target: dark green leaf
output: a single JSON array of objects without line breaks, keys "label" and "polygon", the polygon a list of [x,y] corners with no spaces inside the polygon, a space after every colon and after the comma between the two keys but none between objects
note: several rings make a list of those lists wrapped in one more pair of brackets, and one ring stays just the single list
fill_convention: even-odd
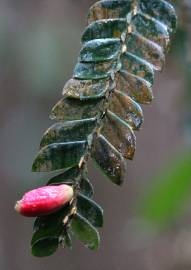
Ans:
[{"label": "dark green leaf", "polygon": [[97,21],[90,24],[85,30],[82,37],[82,42],[86,42],[94,39],[111,38],[121,38],[122,35],[126,32],[128,25],[126,19],[122,19],[118,18],[119,19],[101,20]]},{"label": "dark green leaf", "polygon": [[139,0],[139,6],[143,13],[145,13],[167,25],[169,31],[174,31],[176,28],[176,23],[177,19],[176,15],[175,10],[171,4],[166,1],[162,0]]},{"label": "dark green leaf", "polygon": [[169,42],[169,34],[165,25],[160,23],[160,22],[144,14],[137,14],[137,15],[133,17],[132,22],[135,28],[135,30],[146,38],[156,43],[166,50],[168,48]]},{"label": "dark green leaf", "polygon": [[49,238],[42,240],[35,243],[32,247],[32,252],[33,256],[39,257],[43,257],[50,256],[56,252],[58,248],[59,244],[59,239],[53,238]]},{"label": "dark green leaf", "polygon": [[102,227],[103,225],[103,209],[97,204],[92,200],[85,196],[81,194],[79,194],[77,198],[77,209],[78,213],[89,221],[93,226],[98,227]]},{"label": "dark green leaf", "polygon": [[56,212],[45,216],[37,217],[34,223],[34,229],[33,227],[34,232],[36,232],[42,229],[49,230],[54,230],[55,225],[59,226],[62,225],[63,225],[63,221],[65,217],[69,214],[70,210],[70,206],[69,204],[65,206],[60,210]]},{"label": "dark green leaf", "polygon": [[78,79],[87,80],[91,80],[104,79],[109,77],[115,71],[117,67],[116,62],[110,61],[109,62],[93,63],[77,63],[77,64],[74,71],[74,77]]},{"label": "dark green leaf", "polygon": [[64,183],[71,184],[75,183],[77,178],[79,177],[80,171],[78,166],[71,168],[60,174],[54,177],[49,180],[48,185],[56,184],[60,184]]},{"label": "dark green leaf", "polygon": [[89,180],[87,178],[83,177],[80,182],[80,192],[84,195],[90,198],[93,196],[94,192],[93,187]]},{"label": "dark green leaf", "polygon": [[112,95],[110,99],[109,110],[114,113],[123,120],[127,122],[133,129],[138,130],[142,126],[144,119],[142,110],[138,103],[137,103],[130,98],[130,97],[123,93],[119,91],[115,90]]},{"label": "dark green leaf", "polygon": [[85,44],[84,44],[80,52],[79,62],[99,62],[116,59],[118,56],[120,52],[121,47],[121,43],[120,39],[97,39],[86,42]]},{"label": "dark green leaf", "polygon": [[41,228],[34,233],[31,241],[31,245],[33,245],[40,241],[50,238],[53,239],[53,238],[57,239],[61,236],[63,229],[63,228],[62,224],[59,224],[59,225],[55,223],[55,224],[54,228],[53,226],[48,228],[49,227],[45,228]]},{"label": "dark green leaf", "polygon": [[87,142],[85,141],[76,141],[78,142],[58,143],[52,144],[41,149],[38,154],[33,164],[32,170],[35,172],[46,172],[63,169],[64,168],[68,168],[77,165],[80,161],[82,157],[85,153],[86,152]]},{"label": "dark green leaf", "polygon": [[135,75],[129,73],[125,71],[119,71],[116,75],[115,77],[116,89],[119,90],[125,94],[129,96],[133,99],[139,103],[146,104],[150,104],[153,99],[153,94],[151,86],[152,85],[145,80]]},{"label": "dark green leaf", "polygon": [[136,138],[132,129],[128,124],[113,113],[108,110],[106,115],[103,121],[103,127],[101,131],[101,133],[117,150],[121,153],[124,158],[132,160],[134,156],[136,145]]},{"label": "dark green leaf", "polygon": [[121,57],[121,61],[122,65],[121,69],[122,71],[126,71],[142,78],[149,82],[151,84],[153,84],[154,80],[154,71],[152,65],[147,62],[144,60],[130,53],[123,53]]},{"label": "dark green leaf", "polygon": [[78,214],[72,219],[71,226],[71,231],[75,237],[81,241],[85,246],[93,250],[97,250],[99,246],[100,242],[100,239],[98,231],[84,218]]},{"label": "dark green leaf", "polygon": [[42,139],[40,144],[41,148],[47,145],[54,143],[64,143],[74,141],[78,141],[87,140],[88,135],[92,133],[96,126],[97,122],[95,118],[91,119],[88,119],[72,121],[64,122],[59,122],[50,127],[45,133]]},{"label": "dark green leaf", "polygon": [[101,135],[99,137],[94,140],[93,145],[91,151],[92,158],[95,160],[96,164],[100,167],[103,172],[111,181],[117,185],[121,185],[123,183],[126,171],[126,165],[124,160],[121,154]]},{"label": "dark green leaf", "polygon": [[98,117],[100,113],[103,109],[103,103],[104,99],[81,101],[77,99],[67,98],[63,98],[56,104],[52,110],[50,117],[51,119],[56,120],[71,121],[76,120],[80,120],[90,118]]},{"label": "dark green leaf", "polygon": [[102,80],[82,80],[70,79],[66,84],[63,90],[63,95],[68,97],[75,98],[82,100],[91,99],[96,99],[104,96],[107,91],[109,87],[109,80],[106,79]]}]

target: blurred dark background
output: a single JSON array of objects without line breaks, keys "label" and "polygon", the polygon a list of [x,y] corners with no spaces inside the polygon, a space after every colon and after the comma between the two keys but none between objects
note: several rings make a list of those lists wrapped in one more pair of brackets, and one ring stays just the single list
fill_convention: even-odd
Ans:
[{"label": "blurred dark background", "polygon": [[82,269],[101,270],[105,269],[120,270],[184,270],[191,269],[191,135],[191,11],[191,1],[178,1],[177,8],[179,15],[179,25],[177,33],[172,42],[172,49],[167,58],[166,66],[162,74],[157,74],[154,89],[155,100],[152,105],[144,106],[145,121],[144,128],[137,135],[137,151],[134,161],[128,163],[128,171],[127,180],[122,188],[116,188],[106,179],[90,163],[90,178],[95,185],[95,197],[105,210],[105,223],[101,235],[102,240],[100,251],[92,252],[82,247],[79,242],[75,244],[72,252],[60,249],[58,253],[52,257],[43,259],[33,258],[30,253],[30,240],[32,233],[32,220],[23,218],[16,214],[14,210],[14,203],[26,191],[46,183],[46,178],[30,172],[32,162],[37,151],[41,136],[52,123],[48,118],[49,113],[53,105],[60,99],[63,85],[71,77],[80,47],[80,37],[85,25],[85,17],[89,7],[96,1],[80,0],[41,0],[37,1],[17,0],[0,0],[0,85],[1,89],[0,108],[0,147],[1,151],[0,174],[1,179],[0,204],[1,215],[0,222],[0,270],[34,270],[64,269],[71,270]]}]

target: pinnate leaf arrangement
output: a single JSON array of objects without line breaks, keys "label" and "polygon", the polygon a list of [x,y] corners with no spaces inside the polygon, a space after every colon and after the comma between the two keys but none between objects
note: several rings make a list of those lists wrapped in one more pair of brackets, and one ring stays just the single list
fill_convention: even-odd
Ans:
[{"label": "pinnate leaf arrangement", "polygon": [[139,104],[149,104],[153,98],[152,87],[154,80],[154,70],[160,71],[164,65],[165,55],[169,48],[170,39],[176,27],[176,14],[174,8],[169,2],[162,0],[104,0],[96,2],[90,9],[88,16],[88,25],[82,36],[82,48],[72,78],[64,85],[63,98],[53,107],[50,118],[59,122],[57,122],[47,130],[42,139],[39,152],[32,167],[34,172],[49,172],[56,171],[57,175],[50,179],[47,185],[53,188],[65,185],[72,187],[73,195],[69,202],[62,204],[50,213],[46,212],[40,216],[37,211],[33,237],[31,242],[33,255],[41,257],[53,254],[60,245],[71,248],[73,239],[77,238],[88,248],[95,250],[99,247],[100,240],[99,233],[97,229],[103,225],[103,210],[93,199],[93,188],[88,178],[87,161],[92,158],[105,175],[116,185],[122,185],[126,174],[126,159],[133,160],[136,144],[136,138],[134,132],[140,129],[143,123],[143,113]]}]

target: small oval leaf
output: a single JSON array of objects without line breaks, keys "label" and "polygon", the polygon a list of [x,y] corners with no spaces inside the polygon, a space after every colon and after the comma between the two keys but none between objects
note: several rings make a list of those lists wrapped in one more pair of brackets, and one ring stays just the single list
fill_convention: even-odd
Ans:
[{"label": "small oval leaf", "polygon": [[66,84],[63,90],[63,95],[69,97],[78,99],[82,100],[95,99],[102,97],[105,95],[109,87],[109,83],[110,84],[108,79],[98,80],[84,80],[70,79]]},{"label": "small oval leaf", "polygon": [[146,38],[154,42],[160,46],[165,50],[168,48],[170,39],[168,31],[166,26],[155,19],[144,14],[140,13],[137,14],[137,15],[133,17],[132,22],[133,26],[135,27],[135,31],[136,31],[142,35]]},{"label": "small oval leaf", "polygon": [[98,231],[84,218],[78,214],[72,219],[72,220],[70,229],[72,234],[78,239],[87,247],[92,250],[97,250],[99,247],[100,243],[100,239]]},{"label": "small oval leaf", "polygon": [[161,47],[155,43],[145,38],[139,34],[137,33],[131,33],[127,35],[126,40],[125,42],[129,52],[145,60],[151,64],[152,64],[155,70],[162,70],[163,64],[164,66],[165,57],[163,51]]},{"label": "small oval leaf", "polygon": [[90,198],[93,197],[94,192],[92,184],[90,182],[87,178],[83,177],[80,182],[80,192],[84,195]]},{"label": "small oval leaf", "polygon": [[74,141],[78,141],[87,140],[87,137],[92,133],[96,126],[97,122],[98,121],[94,118],[90,119],[88,119],[72,121],[63,122],[59,122],[50,127],[45,133],[41,141],[40,147],[42,148],[43,147],[50,144],[55,143],[64,143]]},{"label": "small oval leaf", "polygon": [[112,94],[111,98],[110,99],[109,110],[114,113],[123,120],[127,122],[134,130],[139,130],[142,125],[144,121],[143,112],[141,108],[138,103],[137,103],[128,96],[125,94],[117,90],[115,90]]},{"label": "small oval leaf", "polygon": [[103,209],[96,203],[92,200],[85,196],[81,194],[79,194],[77,198],[77,209],[78,213],[89,221],[93,226],[98,227],[102,227],[103,225]]},{"label": "small oval leaf", "polygon": [[115,71],[117,67],[116,61],[114,62],[108,61],[110,62],[92,63],[77,63],[77,64],[74,70],[74,78],[84,80],[94,80],[105,79],[109,77]]},{"label": "small oval leaf", "polygon": [[62,169],[71,167],[77,165],[80,161],[80,160],[85,153],[86,152],[87,142],[85,141],[75,141],[77,142],[59,143],[55,143],[48,146],[46,146],[40,150],[33,164],[32,170],[35,172],[48,172]]},{"label": "small oval leaf", "polygon": [[126,71],[139,77],[144,79],[150,83],[152,85],[154,81],[154,70],[151,64],[150,64],[143,59],[140,58],[130,53],[123,53],[121,57],[121,62],[122,66],[121,69],[122,71]]},{"label": "small oval leaf", "polygon": [[136,147],[136,138],[132,129],[126,122],[121,119],[116,115],[110,111],[108,110],[105,117],[103,121],[103,128],[101,129],[101,133],[117,150],[121,153],[124,158],[132,160],[133,159]]},{"label": "small oval leaf", "polygon": [[63,225],[63,221],[64,219],[69,213],[71,209],[70,205],[69,204],[65,206],[60,210],[56,212],[45,216],[37,217],[34,223],[33,229],[34,233],[38,231],[43,229],[48,230],[53,230],[55,226],[55,224],[58,226]]},{"label": "small oval leaf", "polygon": [[48,185],[57,184],[72,184],[76,182],[76,180],[80,175],[80,171],[78,166],[71,168],[60,174],[55,176],[56,177],[51,178],[48,182]]},{"label": "small oval leaf", "polygon": [[168,30],[171,32],[172,32],[176,29],[177,19],[176,13],[174,8],[171,4],[166,1],[162,0],[154,0],[150,1],[146,0],[139,0],[139,6],[142,12],[151,16],[168,26]]},{"label": "small oval leaf", "polygon": [[113,183],[117,185],[121,185],[123,183],[126,171],[126,165],[124,160],[121,154],[108,142],[104,136],[101,135],[95,139],[91,150],[91,155],[93,159],[103,172]]},{"label": "small oval leaf", "polygon": [[137,102],[143,104],[150,104],[152,101],[154,97],[153,96],[152,87],[151,89],[151,84],[149,83],[145,80],[135,75],[129,73],[125,71],[120,71],[115,75],[116,90],[118,90],[129,96]]},{"label": "small oval leaf", "polygon": [[83,43],[94,39],[113,38],[121,38],[122,35],[126,32],[128,25],[126,19],[121,19],[119,18],[117,19],[101,20],[91,23],[85,30],[82,37],[82,41]]},{"label": "small oval leaf", "polygon": [[118,56],[120,52],[121,47],[121,43],[120,39],[97,39],[86,42],[85,44],[84,44],[80,52],[79,62],[99,62],[111,60],[115,60]]},{"label": "small oval leaf", "polygon": [[100,20],[105,19],[126,18],[128,13],[131,12],[132,8],[132,0],[104,0],[96,2],[91,8],[90,8],[88,16],[88,22],[89,24],[95,21],[96,21]]},{"label": "small oval leaf", "polygon": [[32,247],[32,255],[38,257],[45,257],[53,255],[57,250],[59,245],[59,239],[53,238],[49,238],[42,240],[35,243]]},{"label": "small oval leaf", "polygon": [[63,98],[56,104],[52,110],[50,117],[53,120],[72,121],[76,120],[80,120],[90,118],[98,117],[101,112],[102,112],[104,103],[104,99],[94,100],[87,100],[82,101],[77,99],[67,98]]}]

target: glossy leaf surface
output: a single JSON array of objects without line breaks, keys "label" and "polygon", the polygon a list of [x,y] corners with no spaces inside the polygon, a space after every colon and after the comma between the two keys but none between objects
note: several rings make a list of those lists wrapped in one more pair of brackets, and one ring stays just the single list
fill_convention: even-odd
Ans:
[{"label": "glossy leaf surface", "polygon": [[81,62],[76,65],[74,72],[74,78],[80,79],[83,80],[90,80],[105,79],[109,77],[114,71],[117,67],[116,62],[111,61],[109,62],[90,63],[83,63]]},{"label": "glossy leaf surface", "polygon": [[97,123],[96,119],[85,119],[83,120],[72,121],[64,122],[59,122],[55,124],[47,130],[42,139],[40,146],[43,147],[47,145],[49,145],[53,143],[60,143],[65,142],[78,141],[87,140],[88,135],[92,133],[95,128]]},{"label": "glossy leaf surface", "polygon": [[95,39],[85,43],[80,52],[79,62],[99,62],[111,60],[115,60],[118,56],[120,52],[121,47],[121,43],[120,39]]},{"label": "glossy leaf surface", "polygon": [[94,141],[91,154],[96,163],[101,169],[106,176],[114,183],[117,185],[121,185],[123,183],[126,171],[126,169],[125,162],[121,154],[108,142],[104,136],[101,135]]},{"label": "glossy leaf surface", "polygon": [[149,63],[133,54],[129,53],[124,53],[121,57],[121,62],[122,66],[121,69],[122,71],[126,71],[139,77],[144,79],[150,83],[151,84],[153,84],[154,80],[154,71],[153,67]]},{"label": "glossy leaf surface", "polygon": [[70,184],[75,183],[77,178],[79,177],[80,171],[78,166],[76,166],[74,167],[69,169],[65,171],[64,172],[57,175],[49,180],[48,185],[55,184],[64,184],[62,183]]},{"label": "glossy leaf surface", "polygon": [[116,74],[115,84],[116,82],[116,90],[120,91],[129,96],[134,100],[142,104],[150,104],[153,99],[153,94],[151,86],[152,85],[145,80],[135,75],[129,73],[125,71],[121,71]]},{"label": "glossy leaf surface", "polygon": [[59,143],[55,143],[45,147],[41,149],[34,162],[32,167],[33,171],[38,172],[48,172],[62,169],[77,165],[80,161],[80,160],[85,153],[87,144],[86,141],[78,141],[80,142]]},{"label": "glossy leaf surface", "polygon": [[121,0],[102,0],[104,1],[99,1],[94,4],[90,9],[88,16],[88,23],[90,23],[99,20],[106,19],[125,18],[126,18],[127,14],[131,11],[132,5],[132,1],[130,0],[125,0],[127,1]]},{"label": "glossy leaf surface", "polygon": [[135,152],[136,144],[136,139],[132,129],[127,123],[118,117],[113,113],[109,111],[108,111],[105,118],[104,119],[104,124],[101,133],[122,155],[124,158],[132,160]]},{"label": "glossy leaf surface", "polygon": [[53,255],[57,250],[59,245],[59,239],[57,238],[48,238],[37,242],[33,245],[32,246],[32,255],[36,257],[45,257]]},{"label": "glossy leaf surface", "polygon": [[89,118],[93,118],[99,115],[99,114],[103,109],[103,100],[92,100],[87,102],[78,100],[77,99],[63,98],[56,104],[52,110],[50,117],[51,119],[56,120],[70,121],[77,120],[85,119]]},{"label": "glossy leaf surface", "polygon": [[99,246],[100,242],[99,234],[98,233],[96,229],[84,218],[78,214],[72,219],[72,220],[70,229],[73,235],[78,239],[87,247],[93,250],[97,250]]},{"label": "glossy leaf surface", "polygon": [[142,110],[140,106],[128,96],[125,94],[117,90],[115,90],[112,95],[110,99],[111,99],[109,106],[109,110],[114,113],[120,118],[124,121],[126,121],[133,129],[138,130],[142,126],[144,119]]},{"label": "glossy leaf surface", "polygon": [[80,100],[93,99],[99,98],[104,96],[109,87],[109,80],[103,79],[105,80],[82,80],[70,79],[66,84],[63,90],[63,95],[68,97],[80,99]]},{"label": "glossy leaf surface", "polygon": [[86,29],[83,34],[82,38],[82,42],[85,42],[96,39],[111,38],[121,38],[121,35],[126,32],[127,26],[127,21],[124,19],[111,19],[107,20],[102,20],[91,23]]},{"label": "glossy leaf surface", "polygon": [[81,194],[79,194],[77,198],[77,205],[78,213],[89,221],[93,226],[98,227],[102,227],[103,225],[103,210],[99,205],[89,198]]}]

